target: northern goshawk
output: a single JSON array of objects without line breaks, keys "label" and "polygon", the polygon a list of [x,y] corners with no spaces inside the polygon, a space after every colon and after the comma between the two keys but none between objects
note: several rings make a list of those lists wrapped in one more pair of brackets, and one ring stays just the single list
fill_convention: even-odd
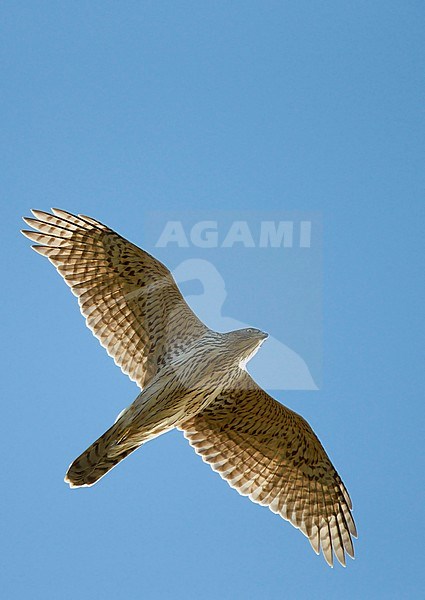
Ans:
[{"label": "northern goshawk", "polygon": [[245,369],[246,362],[253,356],[268,335],[253,327],[222,334],[212,331],[201,322],[185,302],[169,270],[160,262],[101,223],[89,217],[52,208],[52,214],[37,210],[32,211],[35,218],[24,218],[25,222],[36,230],[21,232],[37,244],[33,248],[52,262],[77,297],[87,325],[117,364],[142,390],[133,403],[119,415],[114,425],[72,463],[65,478],[71,487],[91,486],[142,444],[174,428],[180,429],[198,454],[234,488],[241,494],[281,515],[306,535],[317,554],[321,548],[328,564],[333,566],[333,554],[345,566],[345,553],[354,557],[352,537],[357,535],[351,512],[352,505],[347,490],[314,432],[304,419],[275,400],[256,384]]}]

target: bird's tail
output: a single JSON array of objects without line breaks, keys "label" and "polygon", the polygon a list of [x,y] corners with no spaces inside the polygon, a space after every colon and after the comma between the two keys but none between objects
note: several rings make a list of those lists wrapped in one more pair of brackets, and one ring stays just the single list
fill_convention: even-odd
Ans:
[{"label": "bird's tail", "polygon": [[132,441],[114,425],[107,431],[73,462],[66,473],[65,480],[72,487],[92,486],[95,483],[120,462],[140,446],[142,442]]}]

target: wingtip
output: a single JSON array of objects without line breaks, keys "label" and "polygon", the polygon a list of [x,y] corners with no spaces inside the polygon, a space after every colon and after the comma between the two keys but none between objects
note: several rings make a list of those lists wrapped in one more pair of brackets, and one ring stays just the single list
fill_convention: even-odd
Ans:
[{"label": "wingtip", "polygon": [[73,216],[72,214],[67,211],[64,210],[57,207],[51,207],[50,209],[53,214],[61,218],[66,218],[66,216]]},{"label": "wingtip", "polygon": [[346,568],[346,563],[345,554],[343,553],[339,555],[337,553],[336,557],[339,563],[342,567]]},{"label": "wingtip", "polygon": [[32,223],[31,222],[35,220],[31,217],[23,216],[22,219],[27,226],[33,227]]}]

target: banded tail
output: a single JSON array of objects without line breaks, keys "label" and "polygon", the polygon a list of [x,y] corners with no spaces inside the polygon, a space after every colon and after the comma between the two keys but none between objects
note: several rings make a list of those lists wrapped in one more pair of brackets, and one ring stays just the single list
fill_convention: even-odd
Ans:
[{"label": "banded tail", "polygon": [[124,441],[125,437],[118,429],[115,424],[99,438],[72,463],[67,472],[64,480],[69,484],[71,488],[84,486],[88,487],[95,483],[120,462],[141,445],[141,442],[130,442],[128,439]]}]

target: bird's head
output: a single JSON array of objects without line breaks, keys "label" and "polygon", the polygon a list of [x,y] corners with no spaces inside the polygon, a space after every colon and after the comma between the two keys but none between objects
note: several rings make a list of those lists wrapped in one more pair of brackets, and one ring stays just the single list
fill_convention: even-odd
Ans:
[{"label": "bird's head", "polygon": [[236,351],[239,362],[239,366],[244,370],[248,361],[253,357],[260,347],[261,345],[268,336],[268,334],[256,328],[245,328],[239,330],[233,331],[227,334],[233,350]]}]

